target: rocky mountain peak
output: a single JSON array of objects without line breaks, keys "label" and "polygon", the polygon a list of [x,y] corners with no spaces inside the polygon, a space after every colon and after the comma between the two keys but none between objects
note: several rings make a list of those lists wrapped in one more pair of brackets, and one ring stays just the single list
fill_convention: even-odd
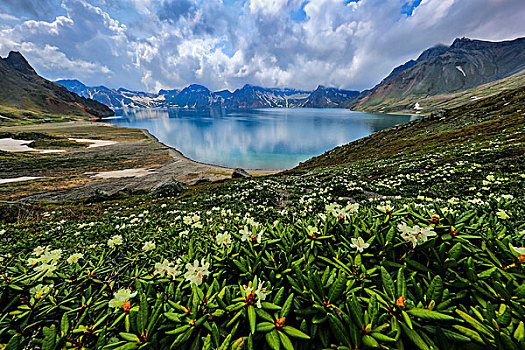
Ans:
[{"label": "rocky mountain peak", "polygon": [[7,58],[2,58],[3,62],[9,65],[18,71],[23,74],[36,75],[37,75],[36,71],[30,66],[28,62],[19,51],[12,51],[8,54]]}]

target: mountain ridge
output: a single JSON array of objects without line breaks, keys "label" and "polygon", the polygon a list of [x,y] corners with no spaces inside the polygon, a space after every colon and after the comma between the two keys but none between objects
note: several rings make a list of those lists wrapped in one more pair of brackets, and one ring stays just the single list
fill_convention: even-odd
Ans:
[{"label": "mountain ridge", "polygon": [[[354,101],[347,101],[344,106],[354,109],[368,111],[395,112],[394,111],[414,109],[418,97],[424,97],[449,94],[464,91],[517,74],[525,69],[525,38],[519,38],[512,40],[495,42],[462,38],[458,38],[449,46],[439,44],[422,52],[416,60],[410,60],[402,65],[395,67],[389,75],[378,84],[371,89],[363,91]],[[398,103],[410,97],[411,106]],[[422,106],[419,112],[428,113]]]},{"label": "mountain ridge", "polygon": [[202,108],[215,107],[238,108],[307,107],[338,107],[350,97],[357,96],[359,91],[346,90],[329,87],[319,86],[316,90],[311,91],[288,88],[269,88],[248,84],[232,92],[227,90],[212,91],[200,84],[191,84],[182,89],[162,89],[156,94],[129,90],[124,88],[112,89],[102,86],[90,87],[75,79],[69,80],[59,80],[55,82],[82,96],[92,98],[114,108],[141,108],[145,107],[162,108],[176,107],[185,108]]},{"label": "mountain ridge", "polygon": [[79,96],[60,85],[50,81],[38,75],[21,53],[12,50],[6,58],[0,58],[0,112],[3,121],[14,119],[52,119],[61,116],[87,118],[85,117],[96,118],[114,115],[114,112],[102,103],[83,97]]}]

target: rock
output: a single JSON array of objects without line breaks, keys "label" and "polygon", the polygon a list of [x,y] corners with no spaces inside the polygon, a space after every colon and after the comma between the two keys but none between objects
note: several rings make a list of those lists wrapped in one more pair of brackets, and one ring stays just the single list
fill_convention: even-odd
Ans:
[{"label": "rock", "polygon": [[172,178],[166,180],[154,186],[151,190],[151,194],[153,198],[173,197],[179,194],[184,191],[187,187],[187,185],[181,182],[176,180],[172,177]]},{"label": "rock", "polygon": [[111,196],[108,192],[97,188],[89,194],[85,201],[88,203],[97,203],[102,202],[108,200]]},{"label": "rock", "polygon": [[431,114],[423,117],[423,120],[436,120],[441,119],[441,118],[446,116],[446,111],[442,109],[440,109],[438,110],[432,111]]},{"label": "rock", "polygon": [[239,168],[238,168],[234,170],[232,174],[232,178],[252,178],[252,176],[243,169]]},{"label": "rock", "polygon": [[202,183],[207,183],[211,182],[209,178],[205,177],[202,177],[200,178],[196,181],[195,182],[193,185],[204,184]]}]

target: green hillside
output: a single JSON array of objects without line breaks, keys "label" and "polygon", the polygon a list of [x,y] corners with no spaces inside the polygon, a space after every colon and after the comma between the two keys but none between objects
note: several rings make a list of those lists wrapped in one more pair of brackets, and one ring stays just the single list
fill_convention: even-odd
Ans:
[{"label": "green hillside", "polygon": [[525,87],[448,111],[444,115],[399,126],[327,152],[284,174],[194,186],[175,198],[153,199],[147,193],[95,204],[82,202],[3,206],[0,227],[0,343],[11,349],[31,348],[176,349],[515,349],[525,348],[525,221]]},{"label": "green hillside", "polygon": [[[481,99],[492,96],[507,90],[511,90],[525,85],[525,71],[522,71],[509,77],[475,87],[461,92],[453,93],[441,94],[433,96],[421,96],[407,95],[409,96],[386,99],[381,98],[375,99],[372,97],[367,98],[352,107],[353,109],[371,112],[417,114],[415,113],[428,114],[437,110],[454,108]],[[416,102],[420,105],[420,109],[415,109]]]}]

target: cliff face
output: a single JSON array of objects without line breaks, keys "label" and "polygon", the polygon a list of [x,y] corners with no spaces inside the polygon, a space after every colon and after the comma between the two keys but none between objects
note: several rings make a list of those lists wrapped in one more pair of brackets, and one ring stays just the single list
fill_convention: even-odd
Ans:
[{"label": "cliff face", "polygon": [[82,97],[60,85],[54,83],[39,76],[22,55],[18,52],[10,52],[7,58],[0,58],[0,105],[15,110],[33,111],[50,115],[66,115],[88,117],[104,117],[113,115],[114,113],[109,107],[97,101]]}]

